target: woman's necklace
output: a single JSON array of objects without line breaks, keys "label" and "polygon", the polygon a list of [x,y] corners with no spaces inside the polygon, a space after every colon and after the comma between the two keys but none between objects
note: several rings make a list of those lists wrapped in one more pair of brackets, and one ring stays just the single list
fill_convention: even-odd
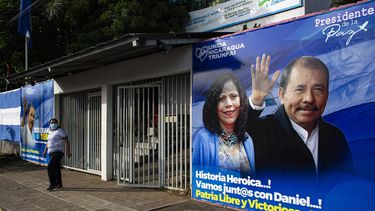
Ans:
[{"label": "woman's necklace", "polygon": [[233,133],[234,134],[229,134],[224,131],[224,129],[222,129],[222,131],[220,135],[220,136],[223,140],[223,143],[228,146],[230,147],[234,146],[237,142],[238,140],[237,136]]},{"label": "woman's necklace", "polygon": [[[235,164],[236,164],[232,159],[232,158],[228,152],[227,152],[225,148],[230,149],[231,147],[226,144],[224,140],[220,137],[219,138],[219,144],[220,150],[225,156],[225,157],[222,161],[218,161],[221,162],[221,166],[225,168],[226,169],[235,169]],[[225,143],[225,147],[224,145]]]}]

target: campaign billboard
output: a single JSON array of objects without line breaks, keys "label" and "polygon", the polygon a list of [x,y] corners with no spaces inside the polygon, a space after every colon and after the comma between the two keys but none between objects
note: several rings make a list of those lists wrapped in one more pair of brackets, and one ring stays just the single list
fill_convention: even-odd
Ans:
[{"label": "campaign billboard", "polygon": [[[375,19],[374,12],[375,2],[364,2],[320,13],[266,27],[209,40],[196,44],[193,48],[192,117],[192,198],[234,208],[249,210],[371,210],[371,201],[375,196],[375,143],[375,34]],[[257,96],[264,96],[261,90],[267,90],[266,95],[259,105]],[[272,78],[276,72],[277,80],[273,83]]]},{"label": "campaign billboard", "polygon": [[48,163],[48,159],[42,156],[47,143],[49,127],[49,121],[54,115],[54,101],[53,80],[38,83],[33,86],[29,85],[21,88],[21,110],[20,114],[21,126],[21,157],[26,160],[36,163],[44,165]]}]

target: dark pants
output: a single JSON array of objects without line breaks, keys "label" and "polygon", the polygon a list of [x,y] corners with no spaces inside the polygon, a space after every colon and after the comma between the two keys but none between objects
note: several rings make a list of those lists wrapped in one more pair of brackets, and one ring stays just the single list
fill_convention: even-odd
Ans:
[{"label": "dark pants", "polygon": [[48,173],[50,184],[51,186],[62,185],[61,174],[61,160],[63,157],[64,153],[60,152],[53,152],[49,154],[50,158],[50,160],[48,164]]}]

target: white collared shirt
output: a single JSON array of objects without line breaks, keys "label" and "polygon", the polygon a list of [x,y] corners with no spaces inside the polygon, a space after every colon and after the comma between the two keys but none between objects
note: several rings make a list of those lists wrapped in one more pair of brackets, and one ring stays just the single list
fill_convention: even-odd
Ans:
[{"label": "white collared shirt", "polygon": [[308,137],[308,133],[306,130],[290,119],[290,121],[294,130],[296,131],[306,145],[309,149],[313,157],[315,164],[316,170],[318,173],[318,148],[319,132],[319,128],[317,124],[317,126],[312,132],[310,136],[311,137]]}]

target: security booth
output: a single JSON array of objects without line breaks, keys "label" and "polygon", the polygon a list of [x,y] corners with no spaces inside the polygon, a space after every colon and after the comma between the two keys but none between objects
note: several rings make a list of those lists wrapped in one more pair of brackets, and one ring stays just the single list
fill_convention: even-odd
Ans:
[{"label": "security booth", "polygon": [[26,72],[14,75],[9,79],[13,82],[21,81],[26,77],[31,81],[43,81],[47,79],[54,79],[55,115],[59,120],[69,137],[71,144],[72,157],[64,159],[64,167],[93,174],[100,175],[103,180],[116,179],[119,185],[158,188],[163,187],[179,190],[186,190],[190,189],[191,119],[191,70],[192,52],[191,44],[210,38],[222,36],[227,33],[193,33],[181,34],[167,33],[165,34],[130,34],[118,39],[103,43],[75,54],[63,57],[31,69]]}]

